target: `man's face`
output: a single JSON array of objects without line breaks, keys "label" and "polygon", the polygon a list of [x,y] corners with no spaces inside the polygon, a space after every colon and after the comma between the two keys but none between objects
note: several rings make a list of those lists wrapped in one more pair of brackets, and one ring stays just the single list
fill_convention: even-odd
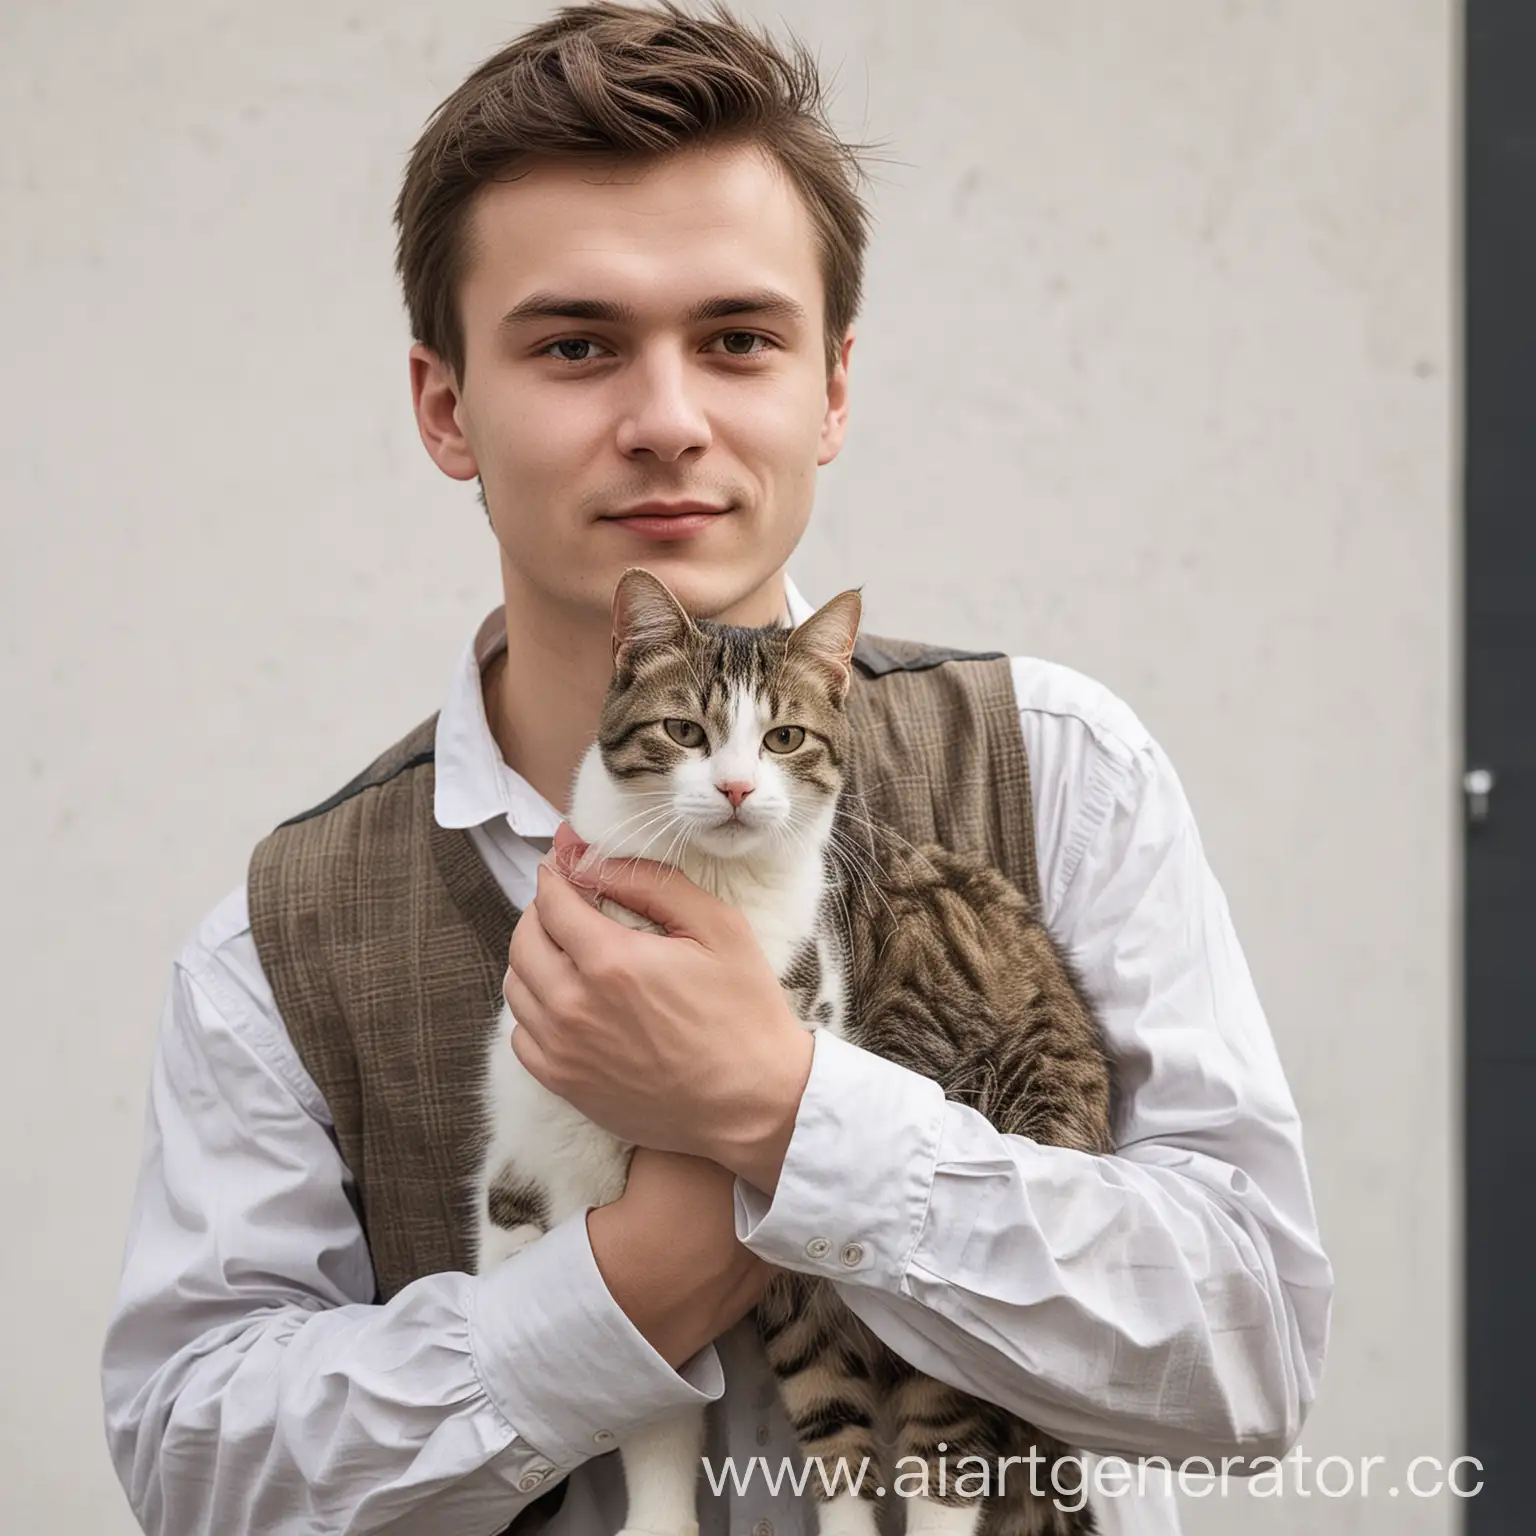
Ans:
[{"label": "man's face", "polygon": [[[477,197],[460,303],[466,342],[464,377],[458,391],[431,352],[414,348],[412,371],[423,438],[439,465],[456,478],[481,477],[510,597],[606,615],[617,578],[628,565],[651,568],[697,614],[763,622],[778,612],[776,578],[804,531],[812,505],[816,468],[836,457],[845,430],[848,335],[831,378],[826,371],[822,281],[811,219],[791,183],[761,151],[742,147],[687,151],[647,164],[543,161],[518,180],[489,185]],[[697,501],[725,512],[684,522],[628,522],[614,516],[649,501]],[[570,300],[613,310],[595,317],[532,312],[568,306]],[[715,300],[750,303],[728,313],[690,314]]]}]

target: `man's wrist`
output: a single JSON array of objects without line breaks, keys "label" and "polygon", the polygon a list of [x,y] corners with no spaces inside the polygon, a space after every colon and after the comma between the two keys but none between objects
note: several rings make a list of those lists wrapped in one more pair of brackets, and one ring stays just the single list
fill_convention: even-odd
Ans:
[{"label": "man's wrist", "polygon": [[[705,1229],[719,1218],[704,1210],[679,1209],[659,1219],[654,1199],[635,1209],[625,1197],[587,1212],[585,1221],[595,1266],[613,1301],[648,1342],[676,1370],[739,1318],[761,1288],[754,1275],[763,1268],[762,1261],[724,1232],[709,1237]],[[704,1217],[681,1231],[676,1224]]]},{"label": "man's wrist", "polygon": [[679,1300],[680,1287],[657,1276],[654,1261],[642,1240],[627,1230],[622,1201],[589,1210],[586,1218],[589,1243],[600,1275],[615,1303],[652,1347],[675,1371],[714,1335],[701,1332],[697,1308]]},{"label": "man's wrist", "polygon": [[[716,1356],[699,1352],[708,1341],[670,1323],[676,1338],[657,1328],[664,1350],[625,1312],[609,1286],[591,1241],[593,1211],[561,1221],[544,1237],[471,1281],[467,1305],[470,1345],[475,1371],[492,1402],[544,1459],[566,1470],[592,1454],[598,1431],[614,1433],[620,1441],[656,1415],[717,1398],[724,1389]],[[633,1244],[620,1262],[634,1266],[644,1254]],[[632,1293],[636,1284],[631,1277],[623,1288]]]},{"label": "man's wrist", "polygon": [[704,1154],[771,1198],[775,1190],[794,1131],[797,1115],[814,1060],[814,1043],[811,1033],[794,1023],[771,1054],[765,1069],[756,1073],[743,1098],[731,1106],[728,1123],[721,1126]]}]

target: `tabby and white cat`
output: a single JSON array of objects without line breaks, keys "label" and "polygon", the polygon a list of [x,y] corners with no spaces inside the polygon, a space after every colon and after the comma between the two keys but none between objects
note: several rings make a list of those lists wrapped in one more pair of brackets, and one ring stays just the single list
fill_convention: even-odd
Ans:
[{"label": "tabby and white cat", "polygon": [[[997,871],[934,846],[918,849],[872,823],[845,782],[853,736],[844,707],[862,604],[856,591],[838,595],[795,629],[731,627],[692,619],[658,578],[634,568],[619,581],[614,600],[615,666],[594,742],[577,772],[569,822],[596,857],[639,856],[667,862],[745,914],[805,1029],[823,1028],[934,1079],[1003,1130],[1096,1153],[1110,1150],[1110,1075],[1099,1031],[1071,970],[1018,891]],[[1012,1465],[1003,1496],[904,1498],[907,1536],[1085,1536],[1097,1529],[1091,1511],[1063,1512],[1049,1493],[1051,1464],[1068,1449],[999,1408],[920,1374],[882,1343],[819,1277],[776,1272],[755,1313],[765,1352],[805,1457],[879,1467],[881,1433],[905,1472],[921,1457],[938,1487],[936,1460],[1038,1455],[1044,1499],[1031,1495],[1028,1471]],[[479,1272],[488,1270],[585,1206],[606,1204],[623,1192],[631,1149],[531,1078],[507,1044],[513,1021],[505,1007],[491,1047],[486,1109],[490,1139],[477,1192]],[[629,1503],[625,1532],[678,1536],[693,1534],[704,1431],[702,1408],[655,1421],[620,1445]],[[875,1479],[865,1478],[861,1497],[842,1490],[819,1505],[820,1536],[876,1536]],[[638,928],[651,925],[607,901],[609,915]]]}]

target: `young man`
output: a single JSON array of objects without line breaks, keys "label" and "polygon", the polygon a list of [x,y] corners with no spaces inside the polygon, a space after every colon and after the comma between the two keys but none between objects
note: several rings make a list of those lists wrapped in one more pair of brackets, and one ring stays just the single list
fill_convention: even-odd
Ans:
[{"label": "young man", "polygon": [[[437,716],[296,826],[199,928],[176,963],[156,1054],[145,1157],[103,1374],[109,1446],[135,1513],[148,1532],[497,1531],[534,1506],[561,1536],[613,1536],[626,1508],[615,1445],[662,1413],[709,1402],[712,1458],[796,1457],[749,1313],[774,1265],[832,1276],[868,1324],[908,1360],[1086,1449],[1167,1458],[1280,1455],[1295,1438],[1317,1390],[1333,1282],[1318,1241],[1295,1109],[1227,913],[1172,767],[1125,705],[1078,673],[1022,657],[1009,668],[1027,769],[991,798],[1027,808],[1043,916],[1082,970],[1114,1054],[1121,1096],[1116,1155],[1096,1158],[1001,1135],[931,1082],[834,1037],[802,1033],[745,925],[687,882],[611,870],[617,898],[666,922],[674,936],[633,935],[593,910],[547,856],[611,669],[610,596],[624,567],[646,564],[699,616],[757,625],[811,611],[784,574],[811,511],[816,470],[842,446],[866,223],[853,154],[828,128],[811,58],[715,16],[604,5],[563,11],[484,64],[437,112],[416,147],[397,208],[415,410],[426,451],[450,477],[477,481],[500,551],[505,602],[473,636]],[[487,1276],[465,1272],[460,1195],[434,1159],[464,1131],[489,1018],[453,990],[478,966],[472,923],[522,910],[496,970],[520,1023],[510,1043],[536,1078],[638,1147],[623,1197],[573,1218]],[[810,1536],[815,1505],[762,1478],[699,1497],[708,1536]],[[1171,1496],[1096,1498],[1106,1530],[1176,1531]],[[412,949],[423,923],[448,946],[429,961]]]}]

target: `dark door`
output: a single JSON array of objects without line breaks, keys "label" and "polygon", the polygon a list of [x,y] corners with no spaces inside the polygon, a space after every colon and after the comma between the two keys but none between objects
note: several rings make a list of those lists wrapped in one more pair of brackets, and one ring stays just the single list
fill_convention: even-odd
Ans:
[{"label": "dark door", "polygon": [[1465,1083],[1467,1452],[1484,1462],[1484,1489],[1465,1504],[1467,1536],[1526,1536],[1536,1529],[1536,1498],[1530,1473],[1536,1457],[1536,4],[1531,0],[1469,0],[1466,16],[1466,546],[1465,759],[1468,772],[1465,910]]}]

